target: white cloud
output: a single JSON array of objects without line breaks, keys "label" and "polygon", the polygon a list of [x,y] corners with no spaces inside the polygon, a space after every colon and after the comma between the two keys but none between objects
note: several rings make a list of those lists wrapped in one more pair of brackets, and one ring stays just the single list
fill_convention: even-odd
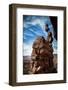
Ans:
[{"label": "white cloud", "polygon": [[26,45],[28,44],[24,44],[23,51],[23,55],[26,56],[30,56],[32,52],[32,44]]},{"label": "white cloud", "polygon": [[57,49],[54,49],[53,54],[57,54]]}]

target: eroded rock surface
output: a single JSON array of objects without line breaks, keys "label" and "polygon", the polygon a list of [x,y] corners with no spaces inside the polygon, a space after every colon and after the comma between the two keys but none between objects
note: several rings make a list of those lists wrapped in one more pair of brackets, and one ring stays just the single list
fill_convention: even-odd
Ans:
[{"label": "eroded rock surface", "polygon": [[52,46],[48,40],[45,40],[45,38],[41,36],[39,37],[37,37],[37,38],[33,44],[32,48],[33,48],[31,56],[30,67],[30,73],[35,74],[45,73],[49,73],[53,72],[54,65],[53,62],[53,50]]}]

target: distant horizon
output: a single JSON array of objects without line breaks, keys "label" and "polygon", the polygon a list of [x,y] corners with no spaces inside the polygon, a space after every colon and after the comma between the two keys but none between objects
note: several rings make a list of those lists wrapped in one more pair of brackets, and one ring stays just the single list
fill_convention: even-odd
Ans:
[{"label": "distant horizon", "polygon": [[[32,57],[29,55],[25,55],[27,56],[22,56],[25,57]],[[57,54],[52,54],[55,55],[59,55]]]}]

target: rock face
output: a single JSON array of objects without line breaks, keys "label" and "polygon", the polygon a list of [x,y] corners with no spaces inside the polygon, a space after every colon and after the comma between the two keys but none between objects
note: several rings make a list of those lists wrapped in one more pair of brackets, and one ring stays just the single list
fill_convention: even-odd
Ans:
[{"label": "rock face", "polygon": [[49,73],[53,72],[53,66],[54,68],[53,61],[53,49],[49,41],[44,39],[44,37],[40,36],[41,37],[37,37],[37,38],[33,44],[32,48],[33,48],[31,56],[30,66],[30,70],[31,72],[29,73],[36,74],[45,73]]}]

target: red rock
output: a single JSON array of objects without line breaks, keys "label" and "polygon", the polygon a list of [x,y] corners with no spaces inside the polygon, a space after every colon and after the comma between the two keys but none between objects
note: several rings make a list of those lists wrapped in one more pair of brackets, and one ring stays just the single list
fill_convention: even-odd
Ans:
[{"label": "red rock", "polygon": [[38,37],[33,44],[33,48],[31,56],[31,58],[33,62],[31,65],[31,72],[34,73],[47,73],[52,71],[54,65],[53,64],[53,48],[48,44],[50,43],[43,38],[45,37]]}]

